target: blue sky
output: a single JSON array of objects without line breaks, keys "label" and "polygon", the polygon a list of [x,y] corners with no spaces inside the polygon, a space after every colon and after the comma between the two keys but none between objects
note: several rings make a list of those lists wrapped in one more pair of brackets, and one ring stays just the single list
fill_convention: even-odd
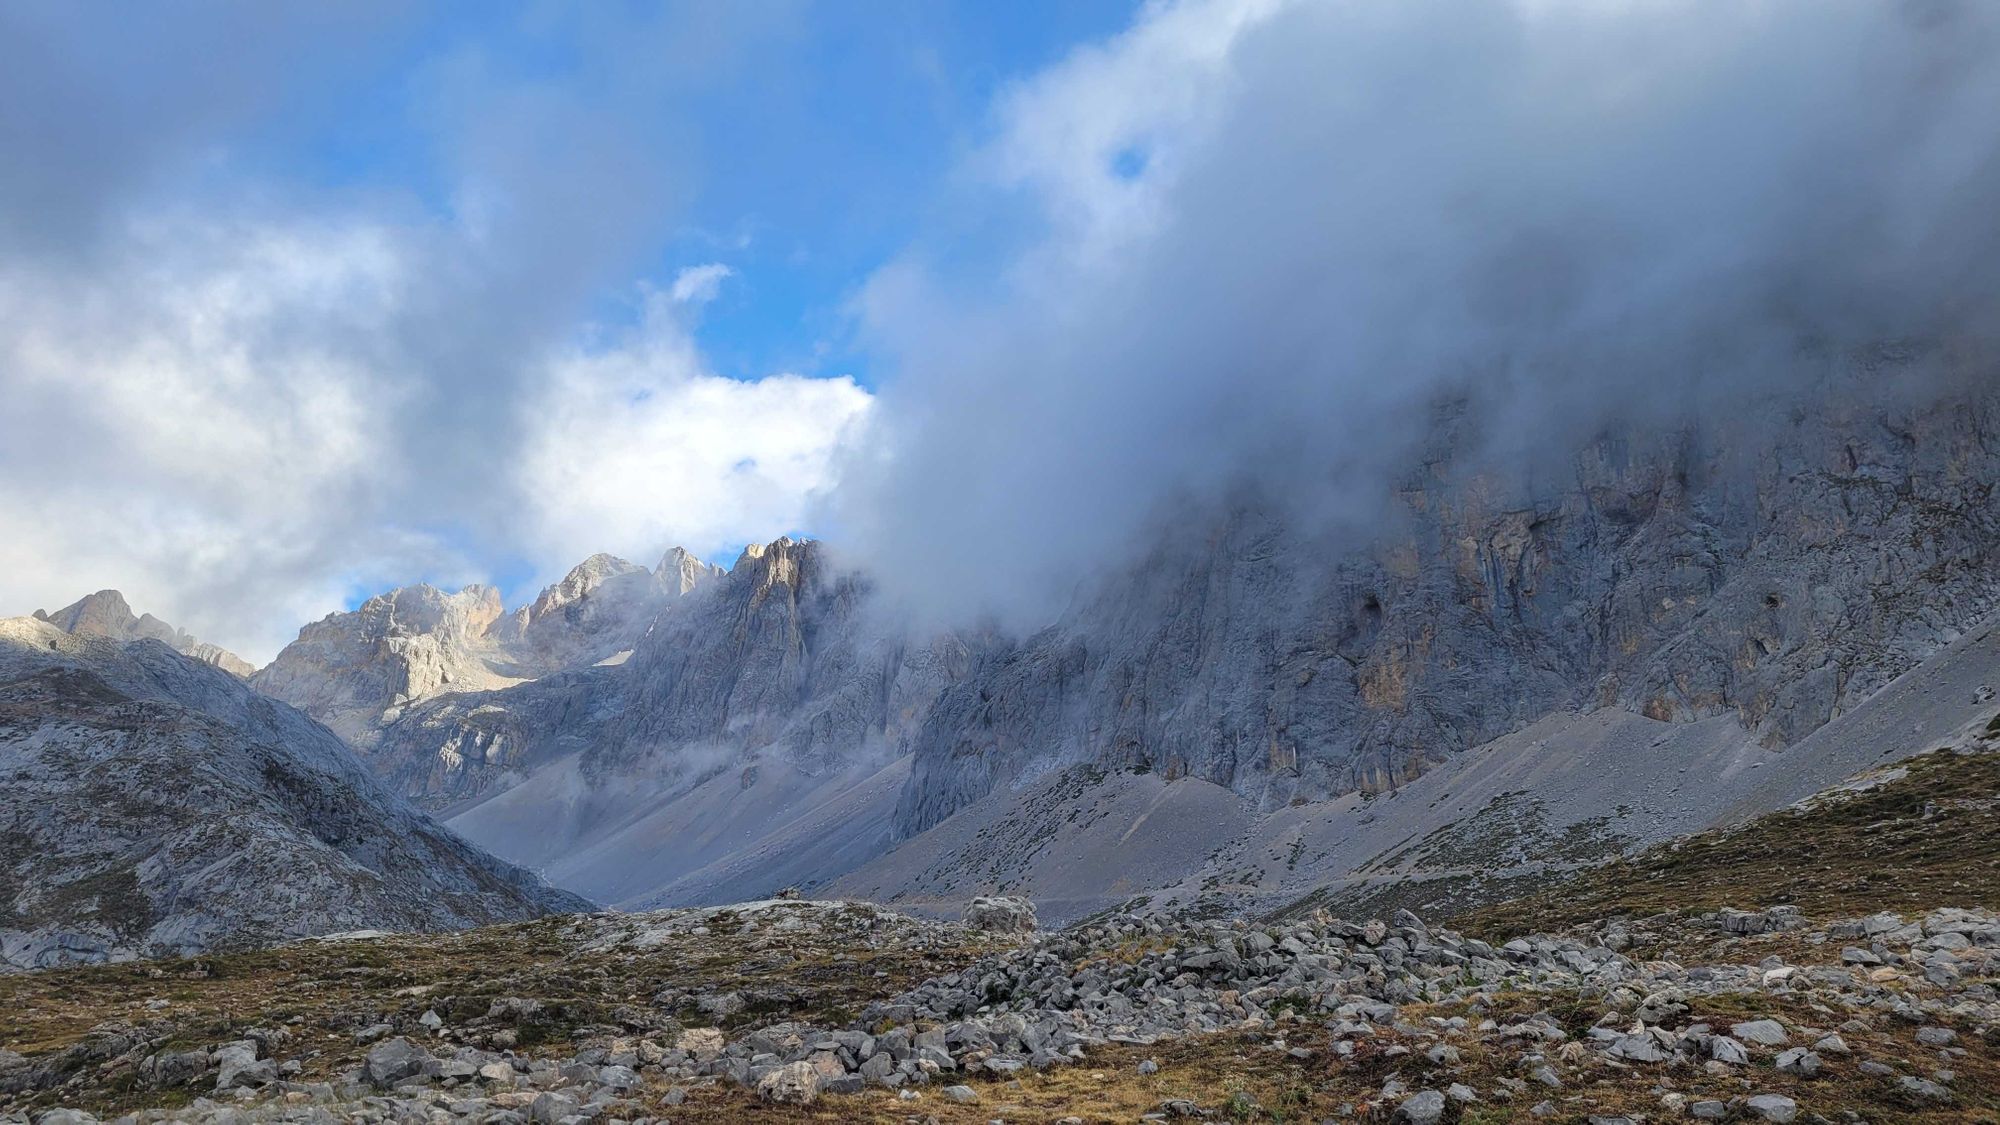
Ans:
[{"label": "blue sky", "polygon": [[[459,173],[439,150],[450,145],[441,89],[460,71],[475,88],[550,90],[577,99],[585,112],[616,112],[637,157],[661,160],[672,183],[660,200],[658,228],[630,249],[635,269],[607,283],[589,309],[593,323],[618,323],[634,316],[633,283],[667,285],[684,266],[725,263],[735,274],[704,312],[698,336],[718,374],[754,379],[775,370],[851,373],[866,386],[876,379],[866,352],[853,346],[847,304],[856,286],[928,226],[948,224],[959,163],[989,137],[995,93],[1057,60],[1078,44],[1103,39],[1131,22],[1134,0],[1035,0],[966,4],[897,0],[863,3],[758,3],[713,21],[647,3],[568,5],[467,3],[432,6],[413,16],[392,13],[346,48],[340,66],[307,87],[283,90],[271,111],[224,140],[229,177],[256,174],[289,190],[407,195],[440,212],[453,208]],[[665,77],[651,89],[604,70],[605,45],[634,30],[663,41],[709,37],[733,41],[678,82]],[[679,18],[699,25],[679,34],[670,26]],[[644,56],[618,64],[643,70]]]}]

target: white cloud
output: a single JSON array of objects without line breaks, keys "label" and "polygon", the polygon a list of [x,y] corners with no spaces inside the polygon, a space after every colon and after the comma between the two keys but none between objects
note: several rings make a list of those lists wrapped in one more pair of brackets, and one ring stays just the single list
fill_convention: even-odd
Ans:
[{"label": "white cloud", "polygon": [[401,453],[380,416],[396,411],[400,390],[350,342],[382,331],[404,285],[408,262],[385,231],[364,224],[207,226],[181,222],[140,229],[108,268],[76,275],[28,261],[0,269],[0,401],[6,402],[4,439],[0,439],[0,566],[8,576],[8,613],[58,606],[101,586],[122,588],[137,606],[252,656],[266,655],[311,611],[338,601],[347,575],[376,575],[443,552],[391,528],[350,524],[396,473]]},{"label": "white cloud", "polygon": [[596,550],[616,550],[646,563],[675,541],[706,552],[802,528],[809,498],[827,485],[835,451],[865,417],[871,396],[850,380],[779,376],[745,383],[708,374],[683,318],[729,271],[699,266],[649,302],[643,325],[615,348],[580,353],[549,347],[520,358],[514,378],[454,385],[453,371],[424,368],[440,280],[451,278],[447,234],[350,221],[156,222],[129,234],[115,259],[74,274],[32,260],[0,268],[0,546],[8,614],[56,608],[96,588],[119,587],[134,605],[259,662],[350,594],[426,579],[448,583],[491,579],[479,560],[519,555],[553,576]]},{"label": "white cloud", "polygon": [[677,302],[691,304],[705,303],[714,299],[718,293],[722,282],[733,275],[734,271],[727,266],[717,262],[683,268],[677,273],[669,291],[672,299]]},{"label": "white cloud", "polygon": [[528,436],[514,471],[535,559],[574,560],[596,550],[611,550],[650,564],[663,545],[679,543],[703,557],[803,528],[815,498],[832,485],[836,460],[858,439],[870,411],[871,395],[849,378],[809,378],[785,373],[747,382],[709,373],[688,332],[677,284],[669,298],[652,297],[640,326],[613,347],[571,354],[551,364],[540,388],[525,400],[522,432]]}]

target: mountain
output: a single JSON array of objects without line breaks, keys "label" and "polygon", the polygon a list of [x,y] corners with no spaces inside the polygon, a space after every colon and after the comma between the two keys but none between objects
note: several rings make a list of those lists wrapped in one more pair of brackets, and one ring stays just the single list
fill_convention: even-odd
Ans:
[{"label": "mountain", "polygon": [[709,865],[755,853],[755,842],[816,811],[838,806],[844,815],[819,818],[826,834],[806,853],[789,855],[795,880],[827,877],[888,846],[888,813],[899,790],[906,741],[942,686],[968,666],[968,649],[951,637],[916,646],[868,612],[868,583],[834,564],[823,545],[786,538],[746,550],[726,575],[699,583],[661,613],[623,662],[585,667],[502,689],[444,695],[406,709],[364,754],[374,770],[402,792],[448,814],[454,829],[516,861],[535,865],[559,883],[608,902],[682,898],[669,885]]},{"label": "mountain", "polygon": [[33,618],[0,619],[0,834],[0,965],[12,968],[190,953],[356,929],[446,929],[590,908],[588,904],[480,851],[418,812],[371,777],[337,737],[294,709],[255,693],[239,679],[150,637],[123,643]]},{"label": "mountain", "polygon": [[305,710],[358,748],[373,746],[383,725],[394,720],[407,706],[443,693],[486,690],[528,681],[555,672],[623,658],[661,609],[721,573],[676,548],[654,572],[602,553],[581,563],[529,605],[508,613],[494,587],[473,584],[453,594],[425,585],[400,588],[371,598],[351,612],[333,614],[307,627],[251,680],[256,689]]},{"label": "mountain", "polygon": [[[1032,634],[911,635],[875,604],[875,584],[816,543],[785,540],[747,551],[725,576],[687,583],[618,663],[575,664],[528,682],[441,694],[392,711],[364,750],[375,772],[482,846],[602,901],[646,907],[725,902],[797,883],[937,912],[996,889],[1031,892],[1056,921],[1138,898],[1267,906],[1328,886],[1373,895],[1382,884],[1492,868],[1510,878],[1603,857],[1785,802],[1871,741],[1844,735],[1904,675],[1946,683],[1961,646],[2000,610],[2000,384],[1918,348],[1880,348],[1839,358],[1809,394],[1743,394],[1727,408],[1593,431],[1568,448],[1518,449],[1471,401],[1448,403],[1379,518],[1338,526],[1300,516],[1311,500],[1245,487],[1212,506],[1185,508],[1128,562],[1086,580],[1059,619]],[[640,582],[636,572],[599,561],[579,585]],[[1880,752],[1915,753],[1922,739],[1874,738]]]},{"label": "mountain", "polygon": [[1212,781],[1267,812],[1295,802],[1390,791],[1458,755],[1557,711],[1613,708],[1679,724],[1726,716],[1771,749],[1795,743],[2000,608],[2000,390],[1990,380],[1915,403],[1876,388],[1891,372],[1867,367],[1798,398],[1667,430],[1633,426],[1606,434],[1549,468],[1487,467],[1468,454],[1477,434],[1455,433],[1396,492],[1396,510],[1353,543],[1308,534],[1269,500],[1240,504],[1199,535],[1174,534],[1038,635],[987,654],[973,673],[947,690],[915,740],[911,780],[897,809],[897,833],[908,837],[1050,765],[1082,764]]},{"label": "mountain", "polygon": [[[1895,363],[1864,362],[1799,398],[1671,429],[1628,428],[1601,435],[1549,472],[1472,458],[1462,429],[1401,486],[1384,531],[1344,545],[1306,534],[1272,502],[1237,504],[1203,536],[1172,536],[1032,638],[986,648],[971,673],[947,686],[917,733],[893,828],[899,847],[831,885],[840,893],[935,906],[999,888],[1033,894],[1056,919],[1093,912],[1132,896],[1269,902],[1318,887],[1478,871],[1531,875],[1539,863],[1589,860],[1798,798],[1799,786],[1866,765],[1854,753],[1913,754],[1976,702],[1966,662],[2000,678],[1990,659],[1952,647],[1988,634],[2000,596],[2000,390],[1984,373],[1912,395]],[[1914,727],[1853,736],[1856,721],[1913,691],[1924,705],[1897,704]]]},{"label": "mountain", "polygon": [[135,616],[121,593],[115,590],[101,590],[53,613],[37,610],[33,616],[74,635],[102,637],[120,642],[146,638],[157,639],[179,652],[240,677],[248,677],[256,671],[253,665],[225,649],[203,642],[149,614]]}]

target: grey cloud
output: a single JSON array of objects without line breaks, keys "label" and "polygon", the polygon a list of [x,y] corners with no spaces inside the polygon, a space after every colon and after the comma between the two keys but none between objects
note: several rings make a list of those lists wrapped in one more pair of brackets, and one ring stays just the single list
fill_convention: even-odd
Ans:
[{"label": "grey cloud", "polygon": [[[897,366],[877,405],[884,455],[852,466],[832,518],[918,610],[951,616],[974,604],[1024,626],[1048,619],[1080,578],[1130,553],[1142,537],[1239,487],[1263,488],[1321,518],[1367,520],[1412,456],[1436,401],[1467,395],[1490,440],[1518,455],[1553,449],[1615,417],[1678,418],[1811,377],[1815,355],[1891,340],[1962,342],[1991,336],[2000,293],[2000,11],[1984,4],[1823,2],[1624,4],[1463,2],[1278,5],[1232,38],[1214,32],[1216,4],[1153,8],[1128,35],[1029,82],[1004,111],[971,220],[1031,201],[1044,217],[1045,236],[1010,248],[987,273],[943,268],[955,230],[917,247],[875,279],[859,303],[867,334]],[[1164,122],[1155,108],[1192,84],[1213,94],[1198,110]],[[1136,183],[1122,183],[1128,150],[1149,155]]]}]

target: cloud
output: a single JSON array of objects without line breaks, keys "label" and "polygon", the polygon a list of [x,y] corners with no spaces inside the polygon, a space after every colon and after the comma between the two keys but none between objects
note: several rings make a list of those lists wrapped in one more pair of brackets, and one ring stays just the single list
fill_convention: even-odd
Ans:
[{"label": "cloud", "polygon": [[807,378],[785,373],[747,382],[710,373],[689,333],[685,304],[710,296],[725,267],[705,266],[682,271],[669,294],[650,297],[640,325],[611,347],[577,351],[552,363],[542,384],[524,403],[521,426],[527,444],[510,458],[533,558],[575,559],[606,549],[649,563],[665,543],[678,543],[705,557],[802,529],[814,498],[831,485],[835,460],[862,432],[872,400],[851,378]]},{"label": "cloud", "polygon": [[450,564],[450,550],[400,521],[382,518],[409,467],[393,419],[408,396],[357,340],[373,340],[390,329],[415,264],[390,230],[359,223],[284,226],[169,223],[135,229],[103,270],[68,272],[28,260],[0,265],[0,399],[7,403],[0,473],[9,484],[0,503],[0,562],[8,576],[10,612],[56,607],[98,587],[121,587],[140,606],[209,638],[262,654],[309,612],[339,602],[349,576],[367,579]]},{"label": "cloud", "polygon": [[[690,196],[697,144],[685,108],[704,91],[749,76],[787,24],[789,7],[749,14],[689,3],[631,12],[539,12],[482,22],[472,34],[357,4],[325,17],[217,2],[111,20],[72,5],[26,5],[0,12],[0,149],[25,155],[0,169],[0,547],[8,614],[57,607],[101,586],[123,588],[135,605],[258,661],[352,595],[416,581],[492,580],[495,560],[525,560],[546,579],[606,546],[648,560],[679,537],[713,548],[796,526],[804,496],[822,485],[828,451],[869,400],[851,381],[790,377],[738,383],[707,375],[681,318],[730,275],[722,264],[692,266],[638,329],[609,348],[578,348],[605,294],[628,291],[652,264]],[[387,137],[386,165],[308,174]]]},{"label": "cloud", "polygon": [[717,262],[683,268],[677,273],[669,291],[672,301],[697,304],[713,300],[719,292],[721,283],[733,275],[733,271],[727,266]]},{"label": "cloud", "polygon": [[1078,582],[1238,487],[1256,487],[1324,518],[1366,520],[1410,457],[1435,399],[1468,394],[1488,439],[1524,454],[1636,409],[1668,416],[1803,377],[1802,353],[1882,340],[1990,334],[2000,299],[2000,11],[1984,4],[1773,1],[1752,4],[1366,0],[1337,4],[1218,0],[1148,5],[1130,29],[1017,84],[995,107],[994,136],[967,164],[959,225],[929,234],[870,280],[855,302],[865,339],[891,363],[875,407],[877,443],[847,467],[833,516],[866,560],[919,608],[949,616],[985,608],[1025,625],[1047,620]]}]

